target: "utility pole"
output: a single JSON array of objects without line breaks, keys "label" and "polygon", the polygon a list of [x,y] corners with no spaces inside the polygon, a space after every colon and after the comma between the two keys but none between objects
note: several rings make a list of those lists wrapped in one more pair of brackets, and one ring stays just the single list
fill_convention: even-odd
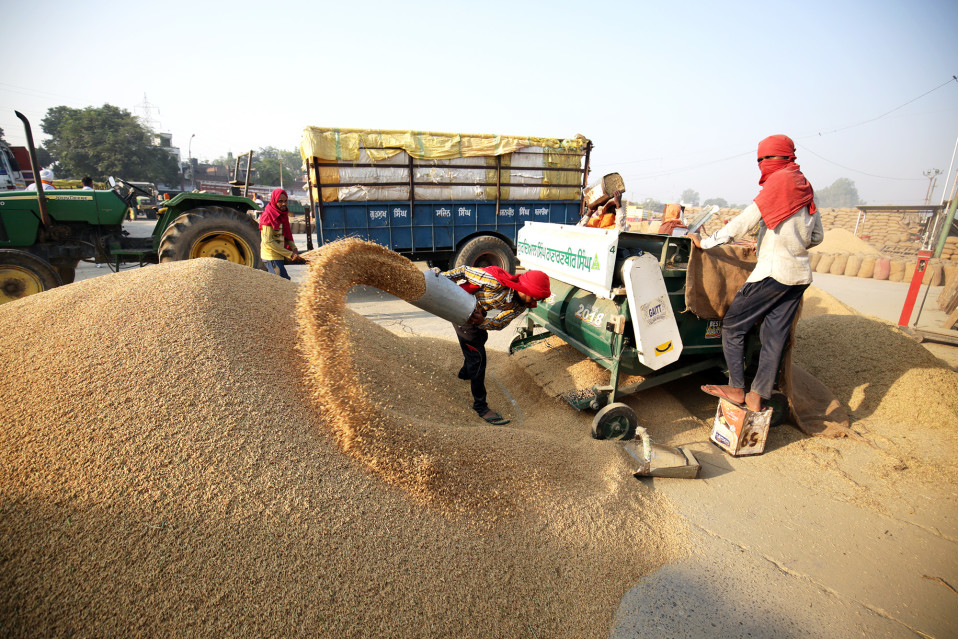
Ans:
[{"label": "utility pole", "polygon": [[941,173],[941,169],[934,168],[923,171],[923,175],[929,179],[929,184],[924,204],[930,204],[932,195],[936,185],[937,177]]},{"label": "utility pole", "polygon": [[188,149],[189,167],[191,187],[191,191],[195,190],[195,179],[193,173],[194,173],[193,160],[192,161],[191,146],[192,140],[195,136],[195,134],[191,134],[188,145]]}]

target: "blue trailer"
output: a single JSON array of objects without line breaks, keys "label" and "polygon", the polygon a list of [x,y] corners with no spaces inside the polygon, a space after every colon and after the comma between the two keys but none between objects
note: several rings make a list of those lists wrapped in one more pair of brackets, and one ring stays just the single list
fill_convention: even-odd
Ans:
[{"label": "blue trailer", "polygon": [[583,213],[591,142],[581,137],[571,140],[409,132],[365,131],[309,128],[301,148],[307,168],[310,202],[319,245],[347,237],[357,237],[381,244],[413,260],[426,261],[445,270],[457,266],[496,266],[515,272],[517,231],[528,221],[575,225]]}]

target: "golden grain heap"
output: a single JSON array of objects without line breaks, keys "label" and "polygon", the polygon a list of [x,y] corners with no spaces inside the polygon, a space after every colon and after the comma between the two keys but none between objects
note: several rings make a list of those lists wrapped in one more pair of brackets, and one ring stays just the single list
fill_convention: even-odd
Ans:
[{"label": "golden grain heap", "polygon": [[[587,419],[549,398],[501,353],[490,356],[490,401],[509,407],[513,422],[504,428],[478,421],[468,404],[468,389],[455,375],[461,355],[454,341],[397,336],[343,307],[341,295],[358,273],[337,274],[335,264],[326,264],[327,298],[322,286],[293,284],[285,279],[218,260],[194,259],[89,279],[0,306],[0,392],[6,409],[0,430],[0,626],[6,636],[607,636],[619,599],[640,577],[683,552],[683,528],[665,499],[630,475],[627,461],[612,443],[589,439]],[[302,339],[296,321],[297,294],[302,288],[315,333]],[[341,272],[368,268],[341,254]]]}]

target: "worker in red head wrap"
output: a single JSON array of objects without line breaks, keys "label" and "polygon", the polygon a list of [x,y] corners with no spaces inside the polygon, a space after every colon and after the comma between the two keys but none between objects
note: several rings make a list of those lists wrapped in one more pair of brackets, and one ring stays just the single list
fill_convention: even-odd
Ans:
[{"label": "worker in red head wrap", "polygon": [[[688,234],[696,247],[706,250],[746,235],[753,226],[758,225],[757,263],[725,314],[722,324],[722,343],[730,380],[728,386],[708,385],[701,387],[707,393],[746,405],[752,411],[762,410],[775,385],[782,355],[804,292],[813,279],[807,249],[821,243],[824,237],[821,219],[814,201],[814,190],[796,163],[794,142],[787,136],[779,134],[765,138],[758,144],[757,159],[762,189],[751,204],[721,229],[706,238]],[[756,373],[747,392],[744,370],[745,336],[752,327],[761,320],[761,349]]]},{"label": "worker in red head wrap", "polygon": [[299,261],[298,250],[293,240],[288,210],[288,195],[285,190],[278,188],[273,190],[270,199],[259,219],[259,227],[261,235],[260,251],[262,260],[268,271],[287,279],[291,279],[285,267],[285,259],[294,262]]},{"label": "worker in red head wrap", "polygon": [[494,425],[504,425],[511,421],[489,408],[486,398],[487,394],[484,383],[486,360],[485,344],[490,330],[501,330],[526,309],[535,307],[538,301],[548,298],[551,294],[549,277],[542,271],[532,270],[516,275],[498,267],[493,266],[478,268],[462,266],[441,274],[460,284],[463,289],[476,296],[476,307],[471,318],[464,325],[454,326],[464,358],[464,363],[458,374],[459,379],[470,381],[474,401],[473,408],[482,419]]}]

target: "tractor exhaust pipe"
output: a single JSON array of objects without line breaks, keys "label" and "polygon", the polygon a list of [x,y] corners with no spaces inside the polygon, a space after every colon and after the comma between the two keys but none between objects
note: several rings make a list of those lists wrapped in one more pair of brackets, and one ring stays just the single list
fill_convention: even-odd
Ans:
[{"label": "tractor exhaust pipe", "polygon": [[40,181],[40,168],[38,164],[32,133],[32,129],[28,120],[22,113],[15,111],[15,115],[23,122],[24,126],[28,150],[36,188],[41,219],[41,223],[48,229],[52,227],[52,221],[47,211],[45,194]]}]

